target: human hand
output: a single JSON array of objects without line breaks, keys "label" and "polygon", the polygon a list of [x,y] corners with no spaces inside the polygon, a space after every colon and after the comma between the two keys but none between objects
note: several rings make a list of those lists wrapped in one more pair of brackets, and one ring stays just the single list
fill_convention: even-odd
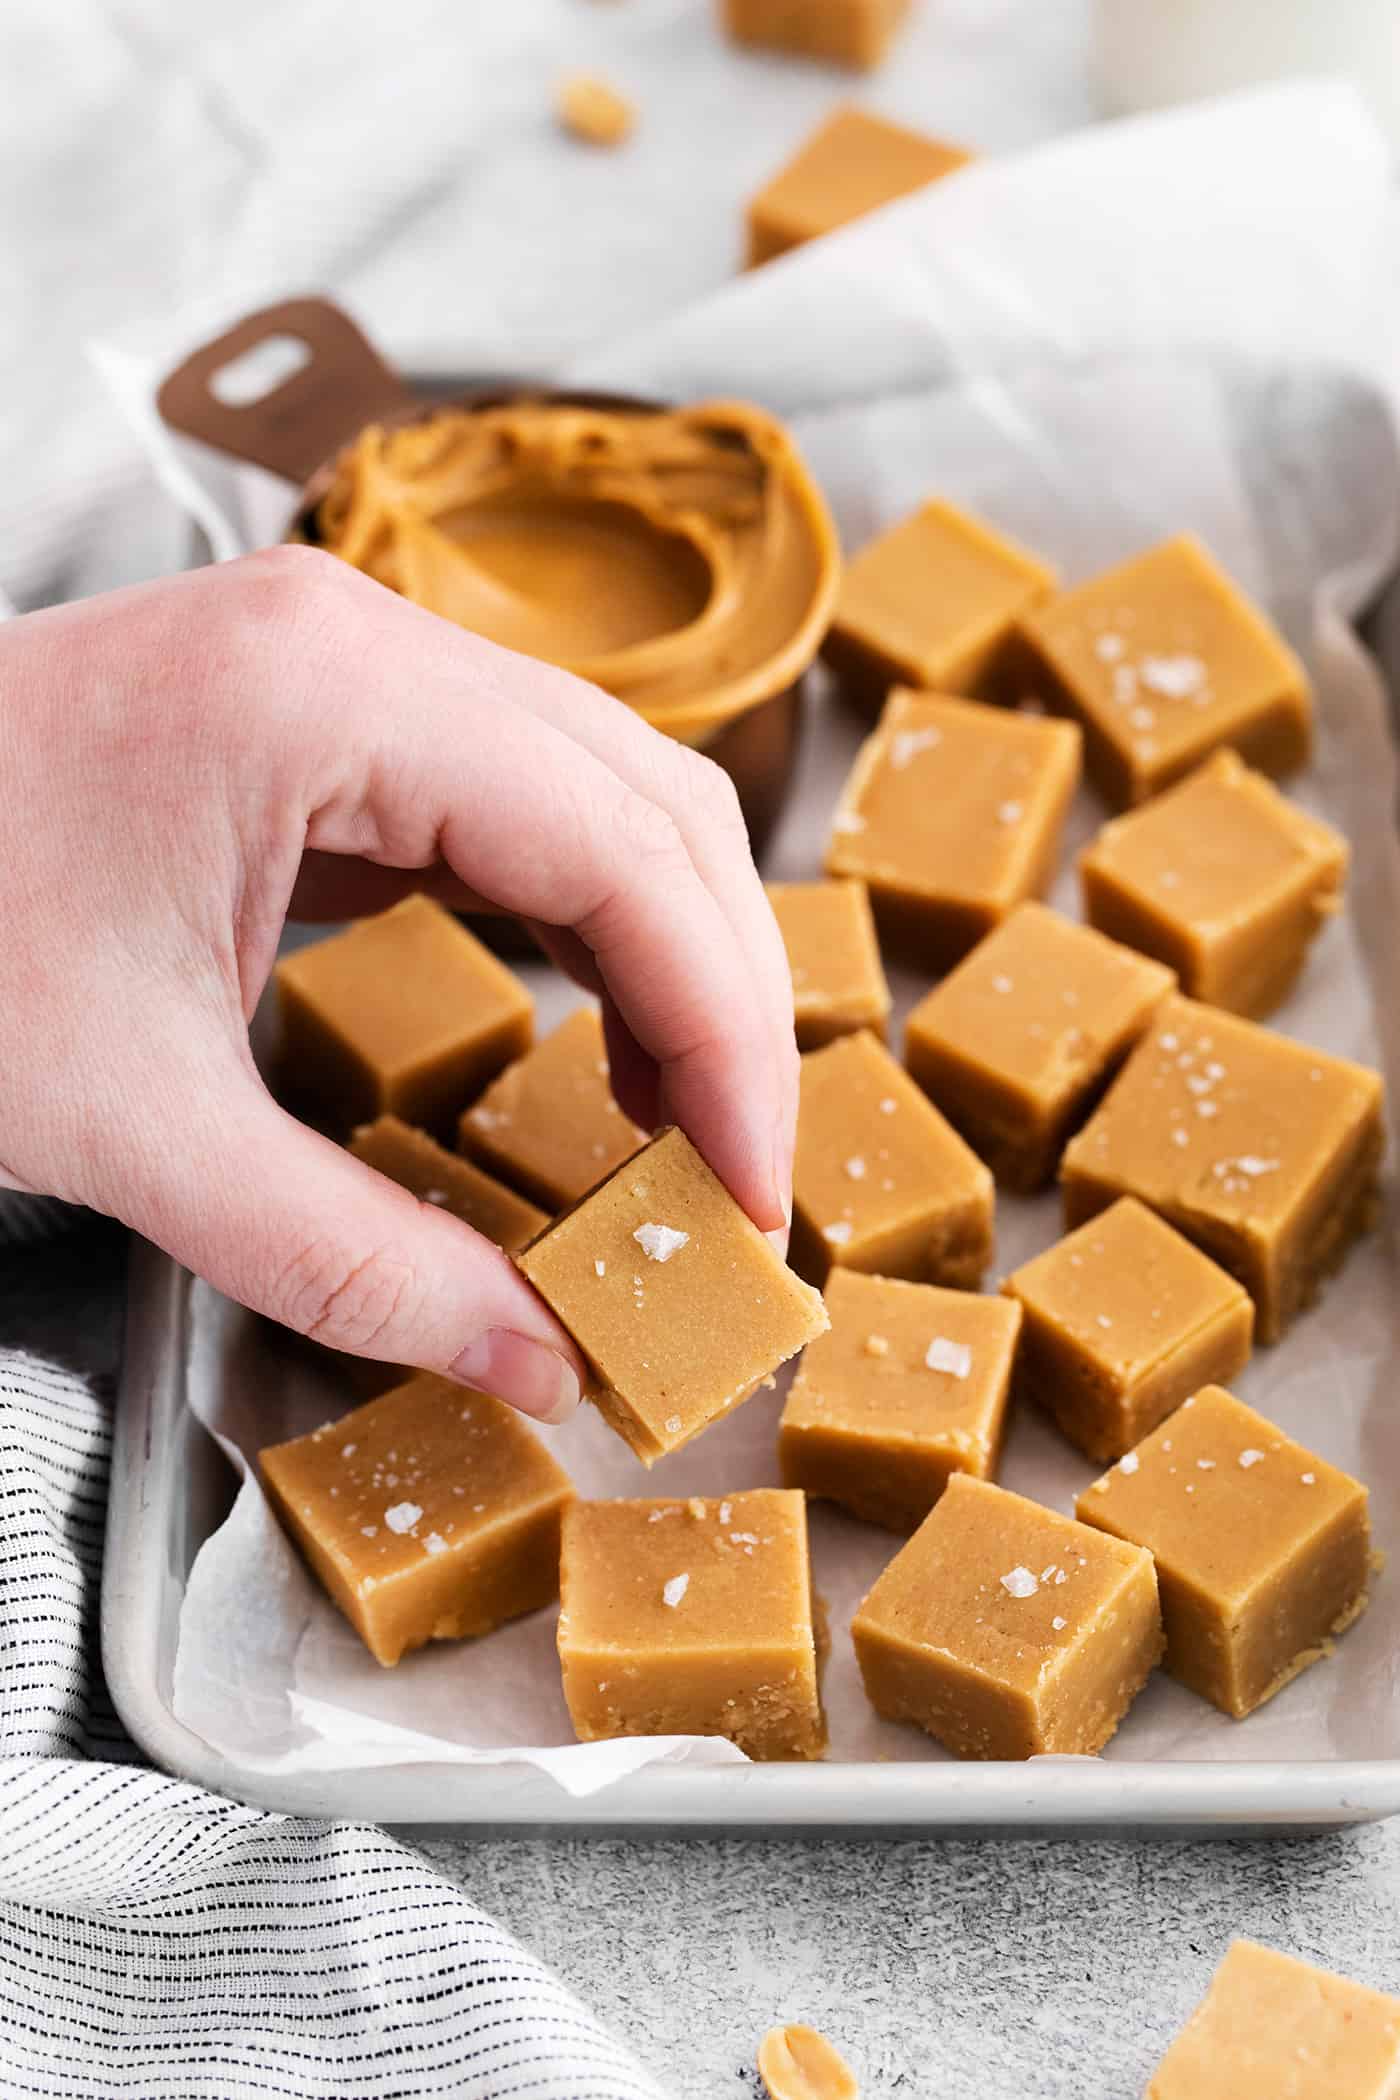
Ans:
[{"label": "human hand", "polygon": [[80,1202],[127,1222],[234,1298],[338,1349],[442,1372],[554,1421],[577,1405],[582,1365],[572,1342],[504,1254],[455,1219],[407,1194],[280,1110],[255,1071],[246,1034],[287,916],[344,917],[381,909],[416,888],[456,906],[517,912],[566,971],[602,998],[615,1092],[638,1123],[678,1122],[761,1228],[781,1232],[788,1214],[797,1081],[789,973],[727,777],[580,680],[459,631],[312,549],[288,548],[24,618],[0,628],[0,768],[11,806],[6,915],[0,926],[0,1184]]}]

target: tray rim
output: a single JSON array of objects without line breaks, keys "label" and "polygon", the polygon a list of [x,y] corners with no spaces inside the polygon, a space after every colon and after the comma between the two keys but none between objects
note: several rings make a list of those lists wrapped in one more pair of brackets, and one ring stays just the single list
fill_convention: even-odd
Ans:
[{"label": "tray rim", "polygon": [[414,1765],[276,1777],[250,1770],[214,1751],[175,1717],[160,1680],[160,1628],[173,1576],[165,1549],[178,1436],[185,1409],[184,1313],[192,1277],[169,1256],[133,1235],[129,1261],[126,1338],[115,1413],[101,1605],[102,1656],[109,1692],[128,1733],[153,1762],[172,1775],[256,1808],[317,1817],[350,1818],[401,1827],[606,1829],[648,1827],[703,1834],[729,1829],[1001,1832],[1150,1831],[1225,1834],[1248,1826],[1297,1834],[1380,1820],[1400,1812],[1400,1759],[1209,1762],[1080,1759],[974,1764],[951,1761],[647,1767],[589,1797],[572,1797],[543,1773],[526,1766]]}]

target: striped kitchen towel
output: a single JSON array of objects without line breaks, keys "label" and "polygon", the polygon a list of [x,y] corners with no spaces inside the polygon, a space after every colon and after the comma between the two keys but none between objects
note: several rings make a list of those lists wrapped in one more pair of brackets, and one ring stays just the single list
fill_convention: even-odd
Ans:
[{"label": "striped kitchen towel", "polygon": [[546,1969],[405,1848],[373,1828],[291,1819],[251,1810],[145,1768],[108,1704],[96,1638],[109,1442],[108,1405],[97,1382],[18,1351],[0,1351],[0,2096],[13,2100],[459,2100],[663,2100],[660,2089]]}]

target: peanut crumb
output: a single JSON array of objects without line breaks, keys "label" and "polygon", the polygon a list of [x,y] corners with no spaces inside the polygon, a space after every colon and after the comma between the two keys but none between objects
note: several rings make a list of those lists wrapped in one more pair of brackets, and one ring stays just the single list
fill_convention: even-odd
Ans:
[{"label": "peanut crumb", "polygon": [[757,2066],[769,2100],[859,2100],[859,2085],[847,2064],[826,2038],[807,2026],[795,2025],[772,2029],[765,2037],[758,2051]]},{"label": "peanut crumb", "polygon": [[576,73],[565,78],[560,84],[556,99],[556,113],[561,126],[574,137],[589,145],[615,148],[627,139],[635,127],[636,111],[633,105],[603,78],[585,73]]}]

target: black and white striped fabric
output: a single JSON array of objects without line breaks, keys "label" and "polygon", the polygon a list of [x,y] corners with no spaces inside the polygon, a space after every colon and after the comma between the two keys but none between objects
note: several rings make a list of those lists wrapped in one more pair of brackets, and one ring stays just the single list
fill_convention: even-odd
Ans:
[{"label": "black and white striped fabric", "polygon": [[0,2094],[6,2100],[305,2100],[662,2100],[661,2090],[540,1964],[404,1848],[374,1828],[296,1821],[247,1809],[143,1767],[107,1701],[96,1640],[109,1436],[103,1385],[18,1351],[0,1351]]}]

